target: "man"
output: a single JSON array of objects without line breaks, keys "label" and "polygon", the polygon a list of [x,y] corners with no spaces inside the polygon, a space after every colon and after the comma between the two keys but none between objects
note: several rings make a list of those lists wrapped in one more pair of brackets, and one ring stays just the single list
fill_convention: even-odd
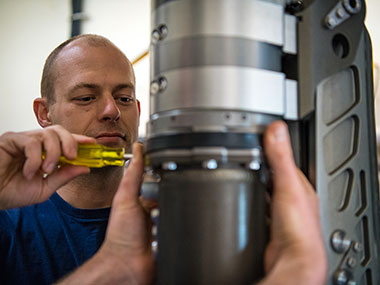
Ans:
[{"label": "man", "polygon": [[[99,36],[85,35],[65,42],[52,52],[45,64],[41,87],[42,98],[35,100],[34,109],[38,120],[44,130],[16,134],[12,133],[3,135],[0,139],[0,207],[6,209],[39,203],[33,206],[0,212],[1,269],[5,271],[0,275],[0,283],[52,283],[79,266],[76,271],[64,279],[62,283],[107,283],[124,282],[140,284],[151,282],[153,277],[153,262],[150,249],[150,233],[145,211],[137,197],[143,173],[142,146],[134,146],[134,157],[124,177],[122,168],[111,167],[91,170],[85,167],[67,166],[56,169],[59,154],[71,158],[75,157],[76,142],[97,142],[105,145],[126,147],[128,151],[137,137],[138,120],[140,109],[134,93],[134,77],[132,67],[124,55],[109,41]],[[284,284],[296,284],[295,281],[319,284],[324,280],[326,265],[319,224],[317,198],[312,188],[294,166],[287,132],[284,124],[278,123],[269,127],[265,142],[269,160],[274,171],[274,183],[272,239],[266,254],[266,267],[269,273],[262,284],[274,284],[280,280]],[[41,160],[42,146],[46,152],[46,160]],[[108,220],[111,202],[112,212]]]},{"label": "man", "polygon": [[[40,125],[44,128],[60,125],[71,133],[84,135],[94,138],[97,143],[115,147],[123,147],[130,152],[133,142],[137,141],[140,107],[135,95],[135,78],[131,64],[122,52],[108,40],[102,37],[93,35],[86,35],[68,40],[56,48],[46,60],[41,83],[41,98],[34,100],[34,111]],[[99,169],[92,169],[90,173],[79,176],[61,187],[57,191],[47,203],[9,212],[8,224],[15,224],[21,235],[13,235],[7,232],[15,241],[5,255],[7,264],[11,266],[7,276],[17,278],[21,283],[25,280],[32,280],[36,283],[51,283],[79,266],[93,255],[101,245],[105,234],[112,200],[123,175],[123,167],[106,167]],[[52,161],[61,152],[49,150],[50,144],[43,145],[48,154],[43,165],[43,171],[49,175],[56,169],[56,161]],[[57,135],[48,134],[46,139],[58,142]]]}]

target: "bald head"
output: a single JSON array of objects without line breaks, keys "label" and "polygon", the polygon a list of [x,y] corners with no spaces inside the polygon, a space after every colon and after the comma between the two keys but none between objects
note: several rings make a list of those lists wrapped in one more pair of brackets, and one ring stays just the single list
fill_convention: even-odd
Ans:
[{"label": "bald head", "polygon": [[98,35],[87,34],[74,37],[67,40],[54,49],[46,59],[42,75],[41,84],[41,97],[46,99],[48,104],[53,104],[55,101],[55,91],[54,87],[59,71],[57,65],[61,58],[60,57],[62,50],[68,49],[76,45],[92,47],[112,47],[122,54],[125,59],[130,64],[133,75],[133,78],[135,78],[133,70],[132,65],[126,56],[110,41],[104,37]]}]

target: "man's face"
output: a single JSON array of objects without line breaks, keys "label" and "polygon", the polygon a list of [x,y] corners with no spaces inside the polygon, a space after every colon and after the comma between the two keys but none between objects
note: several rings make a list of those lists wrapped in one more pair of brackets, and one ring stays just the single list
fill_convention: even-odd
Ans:
[{"label": "man's face", "polygon": [[125,57],[116,48],[111,45],[95,47],[90,46],[81,40],[77,40],[65,47],[58,56],[55,67],[56,75],[55,86],[55,102],[49,108],[49,118],[53,124],[60,124],[72,133],[87,135],[95,138],[99,144],[117,147],[125,147],[129,152],[133,142],[137,140],[140,111],[139,104],[135,97],[135,83],[131,66]]}]

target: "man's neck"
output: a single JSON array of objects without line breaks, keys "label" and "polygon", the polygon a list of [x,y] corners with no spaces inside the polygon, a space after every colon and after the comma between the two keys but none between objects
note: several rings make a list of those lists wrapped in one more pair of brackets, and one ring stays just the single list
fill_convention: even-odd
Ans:
[{"label": "man's neck", "polygon": [[107,167],[108,168],[95,169],[91,169],[91,173],[86,175],[81,175],[59,189],[57,192],[61,197],[73,207],[83,209],[88,209],[105,208],[111,206],[113,197],[117,190],[123,174],[123,168]]}]

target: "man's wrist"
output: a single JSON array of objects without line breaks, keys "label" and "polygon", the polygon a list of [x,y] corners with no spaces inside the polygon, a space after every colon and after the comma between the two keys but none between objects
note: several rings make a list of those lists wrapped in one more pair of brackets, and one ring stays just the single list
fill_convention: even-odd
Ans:
[{"label": "man's wrist", "polygon": [[301,285],[305,284],[314,285],[320,285],[325,284],[326,274],[326,265],[325,258],[321,258],[324,253],[320,253],[321,257],[314,257],[306,254],[304,255],[284,255],[277,260],[273,267],[267,275],[258,285],[273,285],[277,284],[286,285]]}]

